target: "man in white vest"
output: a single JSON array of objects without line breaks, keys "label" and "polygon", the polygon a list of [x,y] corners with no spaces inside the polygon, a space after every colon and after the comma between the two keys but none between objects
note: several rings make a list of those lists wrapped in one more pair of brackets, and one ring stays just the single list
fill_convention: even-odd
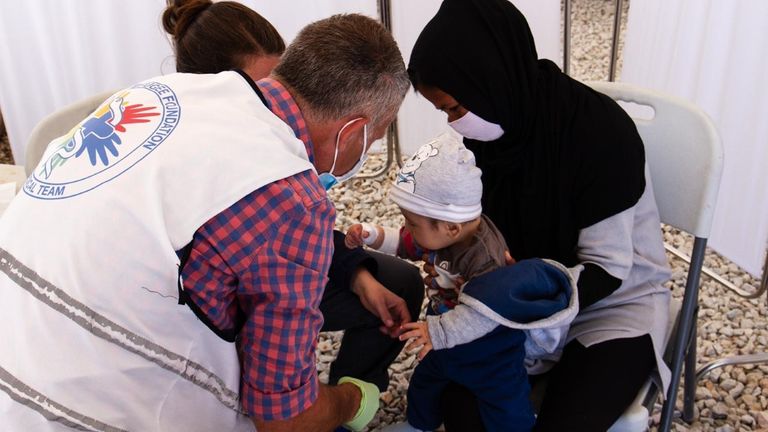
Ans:
[{"label": "man in white vest", "polygon": [[372,141],[381,137],[395,116],[409,85],[403,61],[392,36],[376,21],[360,15],[338,15],[307,26],[298,36],[271,77],[256,82],[240,70],[211,75],[175,74],[153,78],[116,93],[66,135],[53,141],[35,170],[0,221],[0,303],[4,309],[0,324],[0,430],[211,431],[308,431],[325,431],[342,424],[359,431],[372,418],[378,405],[377,387],[345,376],[335,387],[318,383],[314,352],[323,317],[318,309],[333,252],[334,209],[324,190],[352,176],[361,166]]}]

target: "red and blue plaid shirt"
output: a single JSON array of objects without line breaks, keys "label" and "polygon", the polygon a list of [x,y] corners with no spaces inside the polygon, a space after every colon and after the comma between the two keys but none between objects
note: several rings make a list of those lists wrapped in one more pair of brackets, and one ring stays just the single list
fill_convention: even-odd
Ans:
[{"label": "red and blue plaid shirt", "polygon": [[[247,414],[263,420],[273,420],[293,417],[310,407],[316,399],[319,391],[315,358],[316,342],[323,320],[319,307],[333,252],[333,227],[335,211],[315,173],[309,170],[269,184],[251,193],[205,223],[194,235],[192,250],[183,272],[185,291],[217,329],[234,330],[240,322],[244,322],[236,340],[241,366],[241,404]],[[295,102],[284,86],[271,78],[257,82],[271,111],[292,127],[297,137],[305,143],[309,160],[313,160],[312,146],[305,121]]]}]

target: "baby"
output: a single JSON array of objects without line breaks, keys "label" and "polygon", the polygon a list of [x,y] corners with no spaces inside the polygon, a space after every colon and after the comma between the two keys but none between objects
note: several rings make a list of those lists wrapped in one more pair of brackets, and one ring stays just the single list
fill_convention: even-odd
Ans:
[{"label": "baby", "polygon": [[[407,424],[397,425],[395,430],[409,431],[434,430],[442,423],[439,402],[442,391],[451,381],[464,386],[476,395],[486,430],[525,431],[532,429],[534,416],[528,397],[529,389],[526,368],[527,335],[543,320],[551,327],[553,316],[558,328],[556,333],[561,336],[576,312],[575,280],[568,270],[558,263],[535,259],[521,261],[514,265],[516,280],[472,284],[479,288],[473,293],[463,292],[464,281],[494,279],[493,270],[512,262],[503,236],[490,219],[481,214],[481,170],[475,166],[474,155],[453,135],[443,134],[420,148],[403,166],[390,190],[390,197],[399,206],[406,223],[400,230],[364,224],[351,225],[346,235],[346,244],[349,248],[364,245],[411,260],[424,260],[433,265],[437,275],[428,288],[429,304],[425,321],[404,324],[401,340],[411,339],[409,347],[421,345],[419,355],[420,363],[414,371],[408,390]],[[548,309],[531,314],[525,306],[527,302],[542,302],[538,297],[557,298]],[[561,341],[553,342],[549,331],[546,337],[532,338],[544,342],[546,352],[555,352]]]}]

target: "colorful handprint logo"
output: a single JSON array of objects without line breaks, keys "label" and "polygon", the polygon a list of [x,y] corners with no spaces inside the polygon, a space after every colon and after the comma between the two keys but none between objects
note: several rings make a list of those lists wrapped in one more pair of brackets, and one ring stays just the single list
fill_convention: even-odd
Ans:
[{"label": "colorful handprint logo", "polygon": [[23,189],[28,196],[43,200],[57,200],[75,197],[94,189],[118,177],[141,162],[171,136],[179,124],[182,109],[174,89],[162,82],[146,81],[115,94],[67,134],[51,143],[40,163],[25,183]]},{"label": "colorful handprint logo", "polygon": [[125,125],[135,123],[144,123],[149,122],[151,117],[161,115],[152,107],[139,104],[129,105],[120,94],[112,99],[74,129],[72,133],[46,161],[42,167],[40,173],[43,178],[49,178],[56,167],[60,166],[72,157],[77,158],[87,152],[91,165],[96,166],[99,161],[106,167],[110,162],[108,153],[114,157],[119,155],[118,147],[121,143],[121,139],[118,133],[126,131]]}]

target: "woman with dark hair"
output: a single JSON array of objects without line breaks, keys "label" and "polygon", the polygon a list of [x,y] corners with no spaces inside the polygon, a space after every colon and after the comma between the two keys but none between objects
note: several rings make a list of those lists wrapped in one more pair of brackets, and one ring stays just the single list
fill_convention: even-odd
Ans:
[{"label": "woman with dark hair", "polygon": [[[339,352],[330,369],[329,382],[334,385],[342,376],[350,376],[372,382],[382,391],[386,390],[389,382],[388,369],[405,344],[396,338],[399,324],[418,317],[424,293],[417,268],[409,263],[384,254],[366,251],[361,248],[348,249],[344,244],[344,234],[334,230],[334,253],[320,308],[324,316],[322,331],[345,331]],[[176,0],[167,7],[162,16],[163,24],[167,32],[173,36],[177,71],[191,73],[217,73],[229,70],[241,70],[255,81],[268,76],[279,62],[285,48],[282,37],[270,23],[255,11],[239,3],[230,1],[212,2],[208,0]]]},{"label": "woman with dark hair", "polygon": [[[507,0],[445,0],[438,12],[420,34],[410,57],[409,74],[416,90],[448,116],[449,125],[461,134],[483,172],[483,209],[504,235],[512,256],[518,260],[535,257],[553,259],[569,266],[584,265],[578,284],[579,314],[572,324],[560,360],[547,372],[548,386],[537,418],[536,431],[606,431],[628,406],[651,371],[658,366],[665,387],[670,373],[661,359],[670,294],[663,284],[670,278],[659,226],[659,217],[645,163],[643,144],[633,122],[614,101],[562,73],[552,61],[539,60],[529,26],[521,13]],[[478,414],[471,415],[474,396],[465,389],[455,386],[443,393],[443,409],[447,431],[483,430]]]},{"label": "woman with dark hair", "polygon": [[258,79],[268,76],[278,62],[285,48],[285,42],[272,24],[252,9],[242,4],[231,1],[213,2],[209,0],[176,0],[171,2],[162,14],[162,22],[165,30],[171,35],[176,59],[176,71],[191,73],[216,73],[228,70],[239,69]]}]

